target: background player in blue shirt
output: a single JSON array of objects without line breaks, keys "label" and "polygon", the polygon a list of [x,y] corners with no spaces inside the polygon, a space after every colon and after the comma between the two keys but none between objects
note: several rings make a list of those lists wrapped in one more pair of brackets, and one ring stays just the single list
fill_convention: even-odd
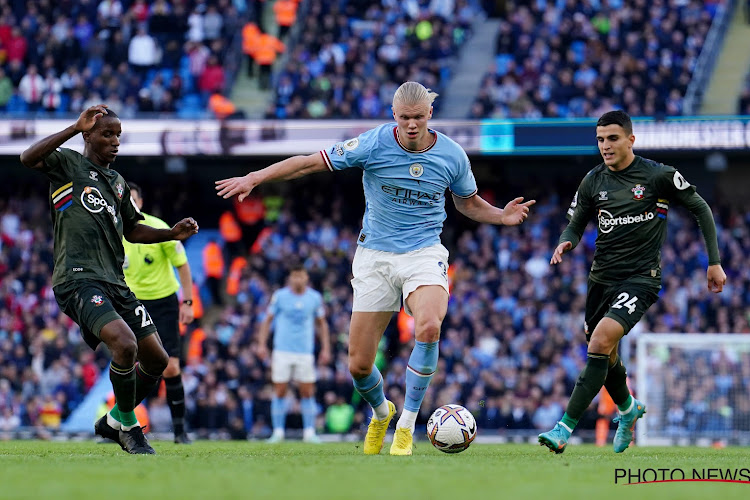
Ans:
[{"label": "background player in blue shirt", "polygon": [[315,387],[314,336],[316,326],[320,337],[321,347],[319,357],[321,363],[326,364],[331,360],[329,333],[321,294],[308,287],[309,277],[305,268],[300,265],[292,268],[289,274],[288,286],[278,290],[272,296],[265,319],[260,326],[258,339],[259,345],[258,354],[261,359],[268,359],[268,336],[273,325],[272,381],[274,385],[274,394],[271,407],[273,433],[268,442],[281,442],[285,436],[284,428],[288,410],[285,398],[289,381],[293,379],[299,384],[300,401],[303,421],[303,440],[307,442],[319,442],[315,432],[315,418],[316,414]]},{"label": "background player in blue shirt", "polygon": [[227,198],[237,195],[240,202],[257,186],[265,182],[293,179],[316,172],[340,170],[353,167],[362,169],[366,206],[353,265],[354,298],[349,341],[349,367],[356,389],[373,408],[373,416],[365,439],[364,454],[377,454],[381,451],[388,426],[396,411],[395,404],[385,399],[382,376],[374,363],[378,344],[394,312],[400,310],[402,298],[406,311],[414,317],[416,343],[408,363],[404,410],[398,421],[390,454],[395,455],[410,455],[416,418],[426,390],[437,366],[440,328],[446,314],[449,295],[447,275],[448,252],[439,241],[445,217],[445,192],[449,188],[456,209],[477,222],[501,225],[519,225],[526,219],[533,200],[514,199],[502,209],[492,206],[479,196],[468,158],[460,146],[445,135],[428,128],[427,124],[432,115],[432,103],[438,95],[416,82],[405,82],[394,93],[392,108],[396,124],[382,125],[349,140],[308,156],[295,156],[245,176],[216,181],[218,195]]}]

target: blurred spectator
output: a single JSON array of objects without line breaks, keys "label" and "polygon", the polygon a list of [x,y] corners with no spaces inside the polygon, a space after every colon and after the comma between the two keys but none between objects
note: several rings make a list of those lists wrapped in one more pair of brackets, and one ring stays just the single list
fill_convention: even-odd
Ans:
[{"label": "blurred spectator", "polygon": [[259,69],[259,88],[262,90],[268,90],[270,87],[272,67],[278,55],[282,53],[285,49],[285,45],[277,38],[267,33],[262,33],[257,37],[256,46],[253,53],[254,59]]},{"label": "blurred spectator", "polygon": [[276,22],[279,27],[279,39],[284,39],[296,21],[297,9],[299,0],[277,0],[272,7],[276,18]]},{"label": "blurred spectator", "polygon": [[325,415],[326,428],[328,432],[342,434],[350,431],[354,420],[354,408],[346,402],[341,394],[337,395],[332,392],[327,392],[325,396],[325,400],[327,407]]},{"label": "blurred spectator", "polygon": [[43,94],[46,90],[44,78],[38,74],[37,67],[34,65],[30,65],[26,73],[21,79],[18,86],[20,94],[28,105],[30,110],[35,110],[40,106]]}]

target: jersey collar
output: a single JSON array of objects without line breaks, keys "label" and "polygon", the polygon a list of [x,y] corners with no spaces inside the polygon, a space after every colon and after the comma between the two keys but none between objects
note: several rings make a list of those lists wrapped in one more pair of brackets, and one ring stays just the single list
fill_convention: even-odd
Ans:
[{"label": "jersey collar", "polygon": [[428,128],[428,132],[432,134],[434,138],[431,144],[427,147],[421,150],[411,150],[405,147],[401,142],[399,137],[397,133],[398,128],[394,126],[393,131],[394,137],[398,145],[405,151],[409,153],[416,154],[427,152],[429,150],[436,144],[438,138],[438,134],[433,130]]}]

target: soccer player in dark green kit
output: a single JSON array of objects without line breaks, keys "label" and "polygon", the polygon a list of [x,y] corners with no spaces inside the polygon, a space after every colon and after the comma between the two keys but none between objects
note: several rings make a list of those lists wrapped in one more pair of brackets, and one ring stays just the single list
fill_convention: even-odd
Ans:
[{"label": "soccer player in dark green kit", "polygon": [[707,285],[709,290],[720,293],[727,279],[720,262],[715,226],[711,210],[705,201],[675,168],[637,156],[633,152],[634,136],[630,117],[622,111],[612,111],[601,116],[596,127],[598,146],[604,162],[589,172],[581,183],[568,211],[569,224],[562,234],[551,259],[551,264],[560,264],[563,254],[575,248],[583,234],[587,223],[595,216],[599,227],[594,258],[589,276],[584,329],[588,344],[587,362],[577,381],[563,417],[552,430],[539,435],[539,443],[558,453],[562,453],[575,426],[603,385],[619,408],[619,422],[613,444],[615,453],[621,453],[630,446],[636,421],[646,413],[646,405],[632,397],[626,383],[626,370],[618,355],[618,344],[657,299],[661,284],[660,253],[667,231],[666,219],[670,201],[679,202],[694,215],[703,234],[708,253]]},{"label": "soccer player in dark green kit", "polygon": [[[23,166],[44,172],[50,181],[51,214],[54,228],[54,252],[53,291],[61,310],[79,324],[84,341],[94,349],[103,341],[112,353],[110,375],[116,402],[115,407],[95,424],[95,433],[116,442],[130,454],[154,454],[147,440],[132,410],[157,385],[168,362],[168,356],[163,347],[149,314],[125,284],[123,272],[124,251],[121,237],[136,243],[155,243],[174,239],[183,240],[198,232],[198,224],[191,218],[183,219],[170,229],[156,229],[138,222],[144,218],[131,200],[129,187],[121,175],[109,167],[118,154],[122,129],[118,116],[101,103],[82,112],[75,124],[32,145],[20,155]],[[85,147],[83,154],[59,146],[82,132]]]}]

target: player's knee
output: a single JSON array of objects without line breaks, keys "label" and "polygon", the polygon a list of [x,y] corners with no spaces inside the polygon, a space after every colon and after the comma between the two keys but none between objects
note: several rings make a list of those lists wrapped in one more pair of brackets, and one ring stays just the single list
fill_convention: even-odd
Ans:
[{"label": "player's knee", "polygon": [[119,364],[126,366],[132,366],[136,360],[138,349],[137,341],[133,335],[121,335],[109,342],[108,347],[112,353],[114,360]]},{"label": "player's knee", "polygon": [[590,341],[588,345],[588,353],[602,353],[607,354],[611,353],[613,349],[615,344],[605,338],[600,338],[593,336]]},{"label": "player's knee", "polygon": [[369,376],[372,371],[372,365],[364,363],[360,361],[353,359],[349,359],[349,370],[352,377],[356,379],[360,379]]},{"label": "player's knee", "polygon": [[418,341],[423,342],[434,342],[438,341],[440,336],[441,322],[438,318],[427,318],[418,322],[415,329],[415,336]]}]

